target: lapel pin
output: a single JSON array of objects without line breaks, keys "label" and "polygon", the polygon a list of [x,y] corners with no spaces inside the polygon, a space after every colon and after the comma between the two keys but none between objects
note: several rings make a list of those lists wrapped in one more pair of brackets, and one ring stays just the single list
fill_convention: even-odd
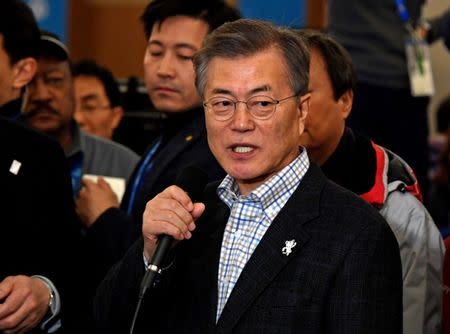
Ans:
[{"label": "lapel pin", "polygon": [[185,141],[189,142],[192,141],[193,137],[192,135],[188,135],[185,137]]},{"label": "lapel pin", "polygon": [[21,167],[21,162],[17,161],[18,160],[13,160],[13,161],[10,167],[9,172],[15,175],[17,175],[18,174]]},{"label": "lapel pin", "polygon": [[295,240],[293,239],[291,240],[289,240],[285,241],[285,245],[282,249],[282,253],[287,256],[289,256],[291,254],[292,250],[297,244]]}]

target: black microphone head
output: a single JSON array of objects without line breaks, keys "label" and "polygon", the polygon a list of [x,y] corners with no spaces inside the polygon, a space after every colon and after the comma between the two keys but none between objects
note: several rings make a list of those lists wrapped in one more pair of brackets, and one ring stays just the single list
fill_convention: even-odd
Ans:
[{"label": "black microphone head", "polygon": [[175,184],[182,189],[187,192],[192,201],[198,200],[201,196],[206,185],[208,181],[208,175],[201,169],[195,166],[191,165],[183,169],[177,178]]}]

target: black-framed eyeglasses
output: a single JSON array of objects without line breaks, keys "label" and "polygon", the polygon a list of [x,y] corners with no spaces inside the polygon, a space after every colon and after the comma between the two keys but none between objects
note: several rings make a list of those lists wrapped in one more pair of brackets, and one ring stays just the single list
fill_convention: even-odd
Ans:
[{"label": "black-framed eyeglasses", "polygon": [[252,116],[256,119],[263,120],[269,119],[274,113],[278,104],[288,99],[299,96],[296,94],[279,100],[276,100],[270,97],[261,95],[254,96],[245,101],[233,100],[229,98],[221,96],[217,97],[213,97],[207,101],[203,103],[205,110],[211,114],[217,121],[225,121],[231,119],[236,109],[237,103],[242,103],[246,104],[247,109]]}]

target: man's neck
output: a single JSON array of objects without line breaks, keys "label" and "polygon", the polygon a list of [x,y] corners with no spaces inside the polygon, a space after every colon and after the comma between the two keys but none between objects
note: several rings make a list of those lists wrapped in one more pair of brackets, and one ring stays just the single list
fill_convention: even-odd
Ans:
[{"label": "man's neck", "polygon": [[68,152],[71,146],[73,141],[72,138],[70,131],[66,131],[65,133],[61,134],[61,135],[58,139],[58,141],[62,147],[64,151],[64,152]]},{"label": "man's neck", "polygon": [[341,130],[339,135],[332,139],[330,139],[330,143],[327,145],[322,146],[318,148],[308,148],[308,154],[314,162],[320,166],[320,167],[323,166],[334,153],[338,147],[341,141],[345,131],[345,127],[342,127],[342,130]]},{"label": "man's neck", "polygon": [[72,145],[73,141],[72,131],[70,127],[70,126],[64,128],[54,132],[47,132],[46,134],[51,137],[55,139],[61,146],[66,154],[70,149]]}]

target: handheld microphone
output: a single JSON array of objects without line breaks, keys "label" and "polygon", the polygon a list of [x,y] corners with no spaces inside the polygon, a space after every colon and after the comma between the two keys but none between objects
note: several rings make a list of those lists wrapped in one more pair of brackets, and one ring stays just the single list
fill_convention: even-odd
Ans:
[{"label": "handheld microphone", "polygon": [[[161,271],[161,265],[169,252],[173,239],[170,235],[161,235],[158,239],[157,245],[148,266],[140,287],[140,298],[142,298],[148,288],[152,286],[156,277]],[[186,191],[193,202],[199,199],[207,183],[208,177],[204,171],[194,166],[187,166],[180,174],[177,178],[175,185]]]}]

